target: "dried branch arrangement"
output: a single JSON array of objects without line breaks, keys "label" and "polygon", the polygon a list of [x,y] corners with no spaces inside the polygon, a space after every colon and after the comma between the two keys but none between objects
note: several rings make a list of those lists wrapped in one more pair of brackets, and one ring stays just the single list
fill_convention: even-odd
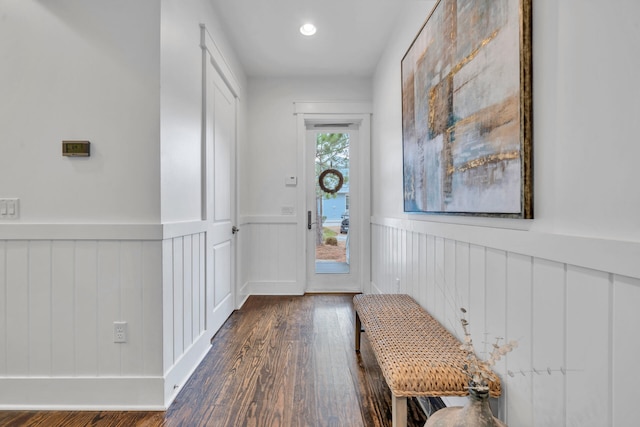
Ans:
[{"label": "dried branch arrangement", "polygon": [[496,374],[492,371],[492,367],[505,355],[517,347],[517,341],[513,341],[500,345],[503,338],[498,337],[492,345],[492,349],[487,360],[480,359],[476,354],[469,328],[469,323],[466,317],[467,309],[461,308],[462,315],[461,318],[461,323],[464,333],[464,341],[460,348],[466,352],[467,365],[465,364],[464,369],[469,378],[469,388],[479,391],[489,391],[489,382],[493,381],[497,379]]}]

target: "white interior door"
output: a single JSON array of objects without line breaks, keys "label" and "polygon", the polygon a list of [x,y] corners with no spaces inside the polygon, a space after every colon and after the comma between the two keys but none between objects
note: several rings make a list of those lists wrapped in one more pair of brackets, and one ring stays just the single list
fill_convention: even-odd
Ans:
[{"label": "white interior door", "polygon": [[235,255],[236,251],[235,230],[235,207],[236,181],[235,177],[236,151],[236,98],[210,60],[206,62],[206,106],[205,110],[206,142],[206,197],[207,247],[207,329],[212,332],[216,332],[232,312],[235,306]]}]

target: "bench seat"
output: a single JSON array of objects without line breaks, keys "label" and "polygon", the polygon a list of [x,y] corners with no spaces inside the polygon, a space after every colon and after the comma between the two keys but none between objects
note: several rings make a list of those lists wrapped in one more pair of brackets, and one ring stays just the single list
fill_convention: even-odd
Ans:
[{"label": "bench seat", "polygon": [[[468,378],[463,368],[466,363],[466,353],[460,348],[461,342],[437,321],[410,296],[402,294],[386,294],[366,295],[355,295],[353,302],[356,315],[355,348],[359,352],[362,326],[365,331],[385,379],[393,395],[393,427],[406,426],[406,398],[421,396],[468,396]],[[497,398],[501,393],[501,386],[498,379],[490,384],[490,395]]]}]

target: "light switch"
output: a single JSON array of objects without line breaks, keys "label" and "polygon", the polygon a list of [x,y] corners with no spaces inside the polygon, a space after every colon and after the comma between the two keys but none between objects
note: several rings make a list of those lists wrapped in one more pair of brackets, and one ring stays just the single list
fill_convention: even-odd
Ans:
[{"label": "light switch", "polygon": [[295,208],[292,206],[282,206],[281,211],[282,215],[294,215],[295,213]]},{"label": "light switch", "polygon": [[9,199],[0,199],[0,220],[8,220],[17,219],[19,215],[19,199],[15,198]]}]

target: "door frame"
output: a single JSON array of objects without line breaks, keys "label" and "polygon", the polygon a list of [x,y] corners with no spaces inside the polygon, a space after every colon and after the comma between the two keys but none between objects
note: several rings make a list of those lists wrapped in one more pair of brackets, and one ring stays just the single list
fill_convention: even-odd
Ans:
[{"label": "door frame", "polygon": [[[359,130],[361,125],[360,120],[347,120],[333,116],[333,119],[304,119],[307,130],[305,145],[306,188],[307,236],[305,249],[306,253],[306,292],[313,293],[346,292],[361,292],[362,284],[359,279],[361,274],[360,237],[362,226],[359,222],[361,205],[360,194],[360,151]],[[350,225],[348,233],[349,245],[349,254],[348,271],[344,272],[322,273],[317,272],[318,265],[316,257],[316,239],[318,228],[322,226],[322,222],[317,216],[316,182],[315,153],[317,138],[320,133],[344,133],[349,134],[349,181]],[[309,213],[314,224],[309,230]],[[336,124],[336,127],[329,127],[330,124]],[[347,127],[338,127],[341,125],[350,125]]]},{"label": "door frame", "polygon": [[371,238],[370,217],[371,213],[370,156],[372,107],[370,103],[364,102],[294,102],[294,113],[296,117],[297,137],[298,184],[297,189],[297,244],[300,249],[297,253],[296,286],[298,291],[301,295],[307,291],[307,240],[310,234],[307,229],[307,211],[306,190],[308,186],[308,174],[306,158],[308,154],[307,133],[307,124],[311,122],[344,121],[358,123],[359,145],[358,161],[360,165],[357,177],[358,187],[353,190],[359,192],[360,206],[359,213],[355,219],[360,225],[360,233],[357,241],[350,243],[359,245],[360,249],[357,262],[360,266],[360,273],[357,279],[359,292],[369,292],[371,285],[371,272],[370,264]]}]

